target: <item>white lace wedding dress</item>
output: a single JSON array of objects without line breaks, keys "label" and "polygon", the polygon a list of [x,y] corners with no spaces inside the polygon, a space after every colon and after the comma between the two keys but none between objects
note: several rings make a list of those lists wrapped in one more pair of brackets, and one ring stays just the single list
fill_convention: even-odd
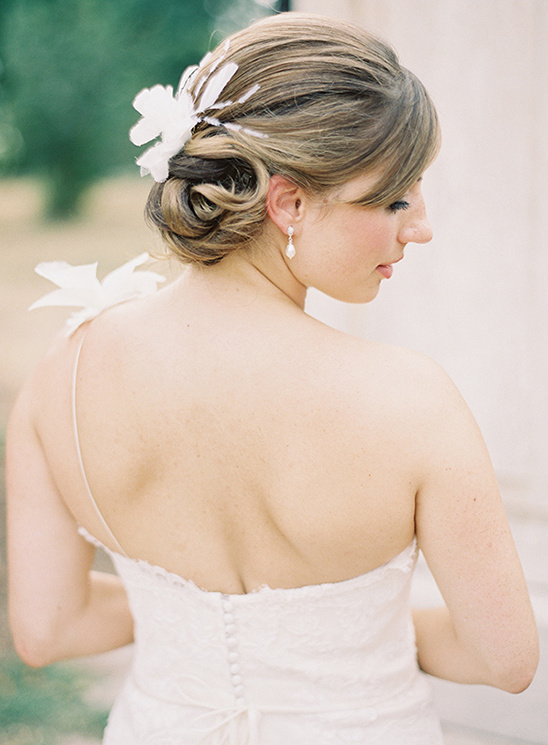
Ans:
[{"label": "white lace wedding dress", "polygon": [[110,715],[104,745],[437,745],[443,742],[438,720],[432,705],[429,684],[417,666],[414,633],[409,610],[409,588],[417,554],[414,542],[390,562],[356,578],[340,582],[289,589],[263,589],[244,595],[229,595],[204,590],[163,569],[109,551],[127,590],[135,620],[136,642],[132,669]]},{"label": "white lace wedding dress", "polygon": [[[346,581],[288,589],[263,588],[250,594],[230,595],[203,590],[167,570],[107,549],[127,590],[135,622],[135,649],[132,668],[114,705],[105,734],[104,745],[442,745],[443,739],[426,677],[418,669],[414,634],[409,605],[409,590],[417,553],[415,541],[389,562],[361,576]],[[161,277],[150,272],[132,272],[146,257],[138,257],[112,273],[100,284],[95,277],[96,266],[75,267],[59,262],[38,266],[39,273],[57,283],[60,288],[36,303],[34,307],[63,304],[84,306],[70,321],[69,332],[111,305],[154,290]],[[94,508],[110,533],[90,491],[80,455],[80,468]],[[72,397],[74,406],[78,355],[75,363]],[[101,546],[87,531],[80,530],[89,541]],[[79,452],[78,432],[74,416],[74,438]]]}]

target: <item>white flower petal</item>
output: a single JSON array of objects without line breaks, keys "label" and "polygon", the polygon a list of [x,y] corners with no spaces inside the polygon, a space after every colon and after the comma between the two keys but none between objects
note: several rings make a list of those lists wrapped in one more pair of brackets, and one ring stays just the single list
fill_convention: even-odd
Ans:
[{"label": "white flower petal", "polygon": [[175,121],[170,122],[162,134],[162,141],[166,154],[171,157],[179,152],[190,137],[192,129],[197,123],[199,119],[196,114],[190,112],[187,106],[181,104],[179,115]]},{"label": "white flower petal", "polygon": [[179,98],[183,92],[186,92],[186,87],[192,76],[199,69],[197,65],[188,66],[184,71],[181,77],[178,85],[176,98]]},{"label": "white flower petal", "polygon": [[202,120],[214,126],[224,126],[228,128],[236,129],[240,129],[241,127],[240,125],[227,123],[222,123],[218,118],[207,116],[202,116]]},{"label": "white flower petal", "polygon": [[140,295],[156,288],[157,283],[165,281],[165,277],[157,273],[150,271],[142,271],[134,274],[135,267],[142,265],[151,258],[147,253],[143,253],[114,270],[105,276],[101,284],[105,297],[110,298],[126,296]]},{"label": "white flower petal", "polygon": [[160,135],[165,129],[176,121],[178,116],[178,103],[173,97],[173,90],[171,86],[165,87],[158,85],[150,89],[144,89],[134,98],[133,107],[142,114],[142,118],[130,131],[130,140],[137,145],[141,145]]},{"label": "white flower petal", "polygon": [[47,279],[62,288],[77,287],[88,287],[99,288],[100,284],[96,276],[98,263],[97,262],[85,265],[74,266],[64,261],[55,261],[53,262],[43,262],[37,265],[35,272],[44,278]]},{"label": "white flower petal", "polygon": [[208,108],[212,109],[219,110],[227,107],[233,104],[233,101],[225,101],[227,102],[222,102],[216,103]]},{"label": "white flower petal", "polygon": [[[196,91],[196,97],[204,84],[207,80],[209,76],[211,76],[226,56],[229,46],[229,40],[226,40],[223,50],[221,54],[213,64],[210,69],[208,75],[203,77]],[[212,52],[207,52],[199,64],[199,68],[203,68],[208,64],[210,59],[212,56]]]},{"label": "white flower petal", "polygon": [[202,112],[213,106],[217,101],[220,95],[230,80],[238,69],[238,65],[233,62],[229,62],[210,78],[200,99],[200,101],[196,108],[196,112]]},{"label": "white flower petal", "polygon": [[130,141],[135,145],[140,146],[156,138],[162,131],[158,124],[149,120],[150,119],[141,118],[130,130],[129,135]]},{"label": "white flower petal", "polygon": [[212,55],[212,51],[208,51],[204,56],[200,62],[198,67],[202,67],[206,65],[209,61]]},{"label": "white flower petal", "polygon": [[31,310],[42,307],[49,307],[68,306],[72,307],[87,306],[94,303],[97,297],[97,292],[92,290],[87,290],[80,288],[65,289],[55,290],[47,294],[32,304],[28,309]]},{"label": "white flower petal", "polygon": [[[64,262],[52,262],[39,265],[40,274],[57,284],[62,282],[64,286],[60,289],[52,291],[34,303],[29,309],[50,306],[72,306],[83,308],[69,318],[68,327],[70,334],[82,323],[96,316],[103,310],[124,301],[156,291],[158,283],[165,281],[164,276],[151,271],[134,272],[135,268],[146,262],[150,257],[145,253],[127,262],[107,275],[101,283],[95,278],[97,264],[74,267]],[[87,286],[82,280],[87,276]],[[89,273],[91,267],[94,273]],[[74,280],[70,282],[67,278]]]},{"label": "white flower petal", "polygon": [[133,106],[142,116],[161,119],[174,103],[172,86],[165,86],[157,85],[150,89],[143,89],[135,98],[133,102]]},{"label": "white flower petal", "polygon": [[166,154],[164,145],[160,142],[147,150],[138,158],[136,162],[141,168],[141,175],[151,174],[156,182],[162,183],[167,180],[169,173],[168,161],[170,156]]},{"label": "white flower petal", "polygon": [[101,309],[89,308],[85,308],[71,314],[67,320],[65,326],[67,336],[69,336],[84,323],[92,319],[98,315]]},{"label": "white flower petal", "polygon": [[260,85],[259,84],[255,84],[244,94],[238,99],[238,103],[243,103],[247,100],[255,93],[260,89]]}]

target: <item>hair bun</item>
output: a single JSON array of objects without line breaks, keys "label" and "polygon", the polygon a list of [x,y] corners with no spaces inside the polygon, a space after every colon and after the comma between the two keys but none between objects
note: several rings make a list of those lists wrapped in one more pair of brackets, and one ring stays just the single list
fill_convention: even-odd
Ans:
[{"label": "hair bun", "polygon": [[229,253],[247,243],[260,231],[266,214],[265,201],[270,175],[263,162],[236,143],[230,135],[210,137],[197,135],[170,163],[170,178],[165,182],[154,185],[149,196],[146,211],[147,221],[160,230],[164,239],[180,260],[187,262],[216,263]]}]

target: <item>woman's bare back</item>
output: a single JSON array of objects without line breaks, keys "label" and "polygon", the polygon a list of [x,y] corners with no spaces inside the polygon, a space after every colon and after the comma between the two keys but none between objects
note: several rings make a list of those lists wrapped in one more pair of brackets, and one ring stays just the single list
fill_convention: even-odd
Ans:
[{"label": "woman's bare back", "polygon": [[[164,567],[209,589],[244,593],[263,584],[284,587],[347,579],[384,563],[408,545],[414,533],[414,501],[418,483],[416,455],[408,446],[414,437],[408,410],[418,393],[410,396],[404,368],[418,357],[407,352],[349,337],[329,328],[274,298],[260,298],[241,290],[236,300],[210,293],[198,303],[200,291],[176,284],[154,297],[111,310],[78,333],[85,336],[78,369],[76,404],[78,433],[86,477],[101,513],[126,554]],[[72,426],[65,388],[79,335],[66,351],[65,376],[57,396],[45,395],[40,430],[64,498],[79,522],[106,544],[112,543],[89,504],[84,481],[73,454],[74,437],[58,435],[59,399],[65,428]]]}]

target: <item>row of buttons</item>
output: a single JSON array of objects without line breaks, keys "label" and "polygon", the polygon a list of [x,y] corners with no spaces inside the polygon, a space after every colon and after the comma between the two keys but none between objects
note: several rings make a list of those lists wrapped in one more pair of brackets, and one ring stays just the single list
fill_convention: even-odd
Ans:
[{"label": "row of buttons", "polygon": [[236,633],[236,627],[232,601],[229,596],[224,595],[222,600],[223,618],[226,639],[228,650],[228,655],[229,669],[235,697],[238,703],[244,703],[244,697],[243,680],[241,674]]}]

